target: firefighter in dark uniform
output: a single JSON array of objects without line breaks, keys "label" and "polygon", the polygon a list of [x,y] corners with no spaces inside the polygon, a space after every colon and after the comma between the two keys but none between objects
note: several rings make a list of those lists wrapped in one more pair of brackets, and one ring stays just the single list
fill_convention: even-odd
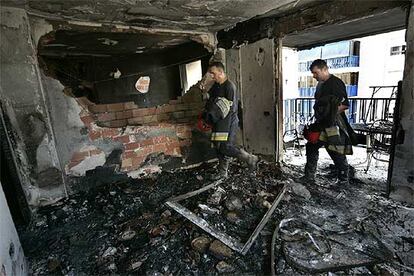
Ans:
[{"label": "firefighter in dark uniform", "polygon": [[[308,183],[315,181],[315,176],[319,154],[319,149],[324,146],[334,163],[337,173],[337,183],[344,184],[349,182],[349,168],[346,156],[352,154],[352,145],[355,140],[355,134],[348,122],[345,112],[349,107],[349,103],[345,86],[341,79],[329,73],[327,63],[323,60],[317,59],[309,66],[314,78],[318,81],[318,83],[315,94],[315,102],[314,109],[315,123],[311,124],[307,135],[305,132],[305,136],[308,140],[306,147],[306,155],[307,161],[305,167],[305,175],[300,179]],[[315,139],[309,139],[309,137],[315,137],[308,134],[317,132],[320,135]]]},{"label": "firefighter in dark uniform", "polygon": [[228,79],[225,72],[224,65],[220,62],[215,62],[210,64],[209,68],[209,72],[215,83],[209,91],[209,98],[206,104],[205,110],[202,117],[208,123],[212,125],[212,129],[211,140],[216,148],[219,161],[218,170],[217,174],[213,175],[211,179],[216,180],[227,177],[230,158],[234,157],[247,163],[251,171],[257,168],[258,157],[248,153],[243,149],[236,146],[235,142],[239,119],[237,113],[238,102],[235,84]]}]

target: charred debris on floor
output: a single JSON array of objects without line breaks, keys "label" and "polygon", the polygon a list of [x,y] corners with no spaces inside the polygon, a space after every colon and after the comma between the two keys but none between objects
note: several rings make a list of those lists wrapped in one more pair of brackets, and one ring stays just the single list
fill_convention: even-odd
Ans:
[{"label": "charred debris on floor", "polygon": [[181,198],[180,204],[213,226],[219,231],[236,238],[241,243],[245,243],[263,218],[285,185],[288,190],[267,222],[244,256],[229,247],[168,207],[165,203],[175,197],[192,192],[209,184],[208,177],[215,169],[213,164],[203,164],[199,167],[185,170],[164,171],[156,176],[144,179],[132,179],[124,175],[93,173],[71,180],[78,191],[69,198],[48,206],[41,207],[31,225],[20,230],[21,239],[34,275],[54,274],[73,275],[129,274],[164,275],[224,273],[238,274],[243,273],[269,274],[273,271],[278,274],[324,273],[338,271],[343,275],[359,273],[377,275],[379,270],[392,273],[409,272],[413,264],[411,257],[414,251],[412,232],[414,221],[413,210],[383,198],[377,188],[353,179],[348,187],[327,186],[330,182],[330,175],[321,175],[322,185],[297,184],[293,179],[299,175],[299,167],[284,165],[283,170],[272,164],[261,164],[257,173],[253,174],[236,162],[230,167],[232,176],[213,188],[188,198]]}]

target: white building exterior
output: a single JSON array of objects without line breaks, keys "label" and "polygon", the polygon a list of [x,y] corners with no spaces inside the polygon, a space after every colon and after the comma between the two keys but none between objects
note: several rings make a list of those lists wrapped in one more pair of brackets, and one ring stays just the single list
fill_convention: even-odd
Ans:
[{"label": "white building exterior", "polygon": [[[397,85],[398,81],[402,80],[403,74],[405,55],[401,53],[402,47],[400,46],[405,46],[405,30],[398,31],[382,34],[356,39],[361,42],[360,55],[359,80],[358,83],[358,97],[370,97],[372,93],[372,89],[368,86],[382,86]],[[389,97],[390,90],[383,90],[378,92],[377,97]],[[391,47],[400,47],[400,54],[395,54],[391,55]]]},{"label": "white building exterior", "polygon": [[[329,70],[331,73],[336,74],[347,72],[359,72],[358,85],[358,97],[371,97],[372,90],[368,86],[380,86],[397,85],[398,81],[403,78],[404,60],[405,56],[403,52],[405,48],[405,30],[391,32],[377,35],[354,39],[354,41],[360,41],[360,63],[359,67],[353,67],[334,69]],[[298,62],[308,61],[306,60],[299,60],[299,53],[294,49],[284,47],[283,50],[283,87],[284,99],[289,99],[298,97],[298,80],[299,76],[311,76],[311,72],[299,72],[298,67]],[[383,90],[376,95],[376,97],[389,97],[390,90]],[[317,51],[319,50],[314,48],[306,51]],[[393,49],[393,53],[391,56],[391,51],[392,47],[400,47]]]}]

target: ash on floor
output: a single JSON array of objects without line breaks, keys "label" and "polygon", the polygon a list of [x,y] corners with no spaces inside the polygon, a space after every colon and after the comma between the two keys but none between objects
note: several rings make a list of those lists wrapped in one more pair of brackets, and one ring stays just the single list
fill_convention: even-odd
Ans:
[{"label": "ash on floor", "polygon": [[[363,274],[374,274],[385,267],[390,271],[403,272],[402,265],[413,267],[414,244],[413,239],[414,213],[413,209],[384,198],[378,185],[353,179],[349,185],[341,187],[329,186],[333,179],[329,173],[320,175],[317,185],[299,184],[293,179],[301,175],[302,166],[284,164],[282,171],[273,165],[263,164],[256,176],[240,165],[235,163],[231,167],[232,177],[226,181],[227,189],[233,186],[243,190],[244,194],[230,193],[220,203],[227,216],[232,202],[239,223],[243,226],[243,216],[254,214],[250,221],[260,219],[266,209],[261,207],[259,201],[267,200],[272,202],[271,190],[283,183],[289,184],[289,190],[246,256],[242,256],[230,250],[187,220],[165,206],[164,202],[171,197],[195,190],[209,183],[207,176],[215,171],[214,164],[206,164],[194,169],[162,173],[151,179],[134,180],[121,175],[109,178],[98,173],[74,180],[78,192],[67,199],[50,206],[40,208],[35,219],[27,228],[19,230],[24,249],[34,275],[100,275],[104,274],[141,275],[175,275],[228,273],[235,274],[270,274],[271,240],[273,231],[283,218],[298,218],[311,221],[329,233],[334,233],[354,229],[375,235],[394,252],[395,258],[389,265],[348,269],[336,273],[348,275]],[[309,274],[300,271],[285,261],[282,253],[278,251],[276,269],[278,273],[286,275]],[[224,226],[242,238],[250,227],[233,227],[238,224],[233,222]],[[193,207],[199,208],[199,204],[206,204],[209,195],[194,198]],[[235,196],[245,205],[247,198],[251,203],[248,212],[242,212]],[[277,247],[282,242],[277,240]],[[398,261],[400,266],[393,264]]]}]

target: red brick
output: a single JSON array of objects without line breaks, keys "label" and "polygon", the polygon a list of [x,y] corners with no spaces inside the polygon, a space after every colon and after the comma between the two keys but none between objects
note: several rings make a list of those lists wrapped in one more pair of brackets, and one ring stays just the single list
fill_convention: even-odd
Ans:
[{"label": "red brick", "polygon": [[192,136],[192,132],[189,130],[182,132],[177,132],[177,136],[180,138],[184,139],[187,138],[191,138]]},{"label": "red brick", "polygon": [[143,108],[139,109],[133,109],[132,111],[133,117],[141,117],[146,115],[146,113],[145,109],[141,109]]},{"label": "red brick", "polygon": [[170,115],[168,114],[158,114],[157,117],[157,119],[159,122],[164,121],[170,120]]},{"label": "red brick", "polygon": [[147,114],[150,115],[156,115],[156,112],[157,108],[156,107],[152,107],[150,108],[146,108],[147,110]]},{"label": "red brick", "polygon": [[198,116],[199,112],[196,110],[191,110],[189,111],[185,111],[185,117],[193,117]]},{"label": "red brick", "polygon": [[131,125],[142,125],[144,120],[143,121],[142,117],[137,117],[135,118],[131,118],[127,120],[128,124]]},{"label": "red brick", "polygon": [[123,136],[119,136],[114,138],[115,141],[118,141],[124,144],[128,144],[130,142],[129,135],[125,135]]},{"label": "red brick", "polygon": [[152,146],[147,146],[139,149],[135,151],[136,155],[139,156],[146,156],[151,153],[153,153],[153,146],[151,145]]},{"label": "red brick", "polygon": [[179,148],[180,146],[180,144],[178,140],[175,140],[175,141],[167,143],[167,147],[168,149],[175,148]]},{"label": "red brick", "polygon": [[153,139],[153,143],[156,144],[161,144],[165,143],[169,141],[168,137],[164,136],[157,136],[159,137],[154,137]]},{"label": "red brick", "polygon": [[90,116],[85,116],[81,117],[81,119],[85,126],[87,126],[91,124],[93,121],[94,123],[94,119],[93,117],[89,115]]},{"label": "red brick", "polygon": [[125,150],[132,150],[136,149],[140,147],[140,143],[138,142],[134,142],[132,143],[126,144],[125,146]]},{"label": "red brick", "polygon": [[175,105],[181,103],[181,98],[180,100],[176,99],[174,100],[170,100],[169,103],[171,105]]},{"label": "red brick", "polygon": [[170,155],[181,155],[181,152],[180,148],[167,148],[167,151],[166,149],[165,154]]},{"label": "red brick", "polygon": [[94,104],[88,107],[91,112],[94,113],[102,113],[107,111],[107,106],[106,104],[102,104],[98,105]]},{"label": "red brick", "polygon": [[122,158],[125,159],[131,158],[136,156],[138,155],[134,152],[136,151],[130,150],[126,151],[124,151],[123,155],[122,153]]},{"label": "red brick", "polygon": [[149,115],[151,116],[146,116],[142,117],[143,121],[144,124],[155,123],[153,122],[158,122],[158,116],[156,115]]},{"label": "red brick", "polygon": [[195,117],[187,117],[183,118],[175,119],[175,122],[180,123],[187,123],[194,122],[198,119]]},{"label": "red brick", "polygon": [[133,166],[138,166],[139,168],[139,164],[140,165],[144,162],[145,158],[144,156],[139,156],[141,157],[136,157],[132,159],[132,166],[135,167]]},{"label": "red brick", "polygon": [[117,128],[121,127],[125,127],[127,124],[127,120],[123,119],[124,120],[118,120],[110,121],[109,123],[109,127]]},{"label": "red brick", "polygon": [[84,151],[86,152],[76,152],[72,154],[71,161],[81,161],[83,160],[90,155],[88,151]]},{"label": "red brick", "polygon": [[107,106],[107,110],[111,112],[112,111],[123,111],[124,109],[124,103],[116,103],[114,104],[108,104]]},{"label": "red brick", "polygon": [[174,112],[176,109],[175,110],[176,106],[174,105],[166,105],[163,107],[163,111],[166,113]]},{"label": "red brick", "polygon": [[128,102],[124,103],[124,106],[125,110],[135,109],[138,108],[136,104],[133,102]]},{"label": "red brick", "polygon": [[192,143],[191,139],[183,139],[185,140],[181,140],[180,143],[180,147],[183,147],[190,146]]},{"label": "red brick", "polygon": [[159,106],[155,108],[155,114],[161,114],[165,113],[163,109],[163,106]]},{"label": "red brick", "polygon": [[127,167],[131,167],[133,162],[132,163],[133,159],[131,158],[127,158],[129,159],[124,159],[123,158],[121,167],[123,168]]},{"label": "red brick", "polygon": [[191,106],[188,104],[178,104],[175,106],[175,110],[178,111],[182,111],[191,109]]},{"label": "red brick", "polygon": [[202,95],[201,93],[197,94],[196,93],[188,94],[189,93],[185,94],[182,98],[182,101],[185,103],[197,102],[201,102],[202,100]]},{"label": "red brick", "polygon": [[156,144],[158,145],[154,145],[153,148],[153,152],[165,152],[167,148],[166,145],[167,144]]},{"label": "red brick", "polygon": [[118,135],[119,131],[117,129],[111,128],[107,127],[109,128],[104,128],[102,131],[102,136],[105,137],[113,137]]},{"label": "red brick", "polygon": [[97,115],[97,120],[101,122],[105,122],[113,120],[117,119],[116,118],[116,117],[115,113],[105,112],[107,113],[101,113]]},{"label": "red brick", "polygon": [[138,143],[143,147],[148,146],[155,144],[154,143],[154,139],[152,138],[148,138],[150,139],[143,140]]},{"label": "red brick", "polygon": [[185,117],[185,113],[182,111],[179,111],[172,113],[172,117],[175,119],[183,118]]},{"label": "red brick", "polygon": [[132,118],[132,112],[131,110],[128,110],[124,111],[116,112],[116,119],[125,119]]},{"label": "red brick", "polygon": [[102,136],[102,132],[100,131],[93,130],[89,132],[89,136],[91,140],[95,140],[101,138]]},{"label": "red brick", "polygon": [[133,109],[132,112],[133,117],[140,117],[154,115],[156,114],[156,108],[142,108],[138,109]]}]

